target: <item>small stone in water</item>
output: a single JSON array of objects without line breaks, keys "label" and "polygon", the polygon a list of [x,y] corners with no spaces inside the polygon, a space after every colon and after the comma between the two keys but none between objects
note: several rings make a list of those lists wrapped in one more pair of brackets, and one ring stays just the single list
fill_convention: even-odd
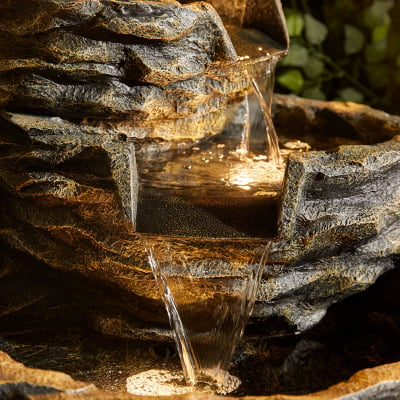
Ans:
[{"label": "small stone in water", "polygon": [[235,376],[228,373],[226,373],[225,377],[224,382],[221,387],[220,386],[216,392],[217,393],[223,395],[229,394],[235,390],[239,387],[241,383],[240,379]]}]

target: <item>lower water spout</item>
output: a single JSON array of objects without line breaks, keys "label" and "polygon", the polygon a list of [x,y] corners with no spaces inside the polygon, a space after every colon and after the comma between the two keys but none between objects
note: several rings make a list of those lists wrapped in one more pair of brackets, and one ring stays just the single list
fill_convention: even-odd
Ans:
[{"label": "lower water spout", "polygon": [[245,325],[252,310],[266,257],[266,247],[251,239],[245,240],[165,237],[142,235],[142,241],[146,249],[151,267],[159,289],[166,307],[180,359],[186,384],[197,387],[206,386],[219,393],[227,393],[236,389],[240,383],[239,379],[228,373],[235,348],[243,332]]}]

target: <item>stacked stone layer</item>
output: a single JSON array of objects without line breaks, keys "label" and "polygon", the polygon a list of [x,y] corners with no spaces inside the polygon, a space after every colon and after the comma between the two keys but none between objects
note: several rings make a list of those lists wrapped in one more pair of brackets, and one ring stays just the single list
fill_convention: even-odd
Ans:
[{"label": "stacked stone layer", "polygon": [[[0,229],[1,290],[0,321],[4,333],[17,321],[29,324],[32,318],[45,315],[50,305],[69,310],[71,300],[85,318],[85,323],[108,335],[165,340],[166,316],[142,247],[131,223],[135,209],[136,183],[133,148],[127,137],[195,140],[219,131],[224,122],[226,103],[240,100],[244,89],[242,71],[233,62],[236,54],[215,11],[204,3],[183,6],[174,1],[36,1],[2,2],[0,9],[0,189],[1,198]],[[340,136],[354,144],[331,151],[294,155],[289,159],[280,213],[278,237],[273,240],[254,315],[269,321],[275,317],[284,320],[287,329],[306,330],[317,323],[330,305],[373,284],[380,275],[395,267],[400,250],[400,161],[400,119],[363,106],[324,103],[281,97],[276,100],[275,120],[278,127],[284,122],[285,134],[300,138],[319,135],[323,142]],[[220,80],[222,63],[227,63],[224,79]]]}]

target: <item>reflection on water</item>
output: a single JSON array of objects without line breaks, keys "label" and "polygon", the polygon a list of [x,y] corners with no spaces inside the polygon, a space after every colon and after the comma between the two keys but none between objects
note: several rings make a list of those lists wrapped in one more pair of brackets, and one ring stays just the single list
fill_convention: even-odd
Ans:
[{"label": "reflection on water", "polygon": [[[247,82],[243,93],[221,107],[224,125],[220,133],[193,144],[191,148],[177,153],[164,153],[162,157],[152,157],[142,152],[139,162],[140,191],[136,229],[143,234],[142,239],[149,261],[167,310],[187,384],[194,386],[200,383],[212,384],[218,392],[226,393],[236,389],[240,382],[228,372],[233,353],[253,307],[264,263],[267,241],[257,242],[254,237],[272,237],[276,230],[277,199],[280,189],[284,171],[280,156],[277,136],[271,120],[271,100],[276,57],[265,57],[259,62],[252,62],[244,58],[235,66],[242,71],[241,81]],[[212,78],[225,83],[231,78],[226,73]]]},{"label": "reflection on water", "polygon": [[216,385],[216,389],[222,392],[233,391],[240,382],[227,372],[236,346],[252,309],[261,275],[265,254],[265,246],[254,240],[244,241],[162,237],[143,235],[142,239],[149,256],[149,261],[167,309],[181,361],[186,381],[189,385],[195,385],[201,381]]},{"label": "reflection on water", "polygon": [[276,232],[278,200],[284,173],[284,166],[268,161],[267,156],[263,154],[242,156],[236,151],[238,142],[233,139],[219,136],[194,146],[171,159],[142,163],[140,170],[140,188],[137,219],[137,230],[145,233],[181,236],[224,237],[272,237]]},{"label": "reflection on water", "polygon": [[246,190],[246,196],[255,195],[261,191],[278,191],[283,177],[284,169],[275,163],[269,161],[265,155],[256,155],[242,158],[233,145],[233,141],[218,137],[194,146],[190,149],[169,160],[146,163],[140,171],[140,180],[142,188],[165,189],[184,192],[186,190],[194,191],[198,194],[209,189],[208,195],[213,196],[216,192],[227,193],[232,189]]}]

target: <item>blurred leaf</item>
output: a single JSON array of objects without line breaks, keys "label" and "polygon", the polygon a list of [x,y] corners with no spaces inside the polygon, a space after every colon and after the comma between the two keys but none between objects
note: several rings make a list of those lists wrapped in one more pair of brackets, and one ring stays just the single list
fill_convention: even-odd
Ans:
[{"label": "blurred leaf", "polygon": [[303,96],[307,98],[318,100],[326,100],[326,96],[324,92],[322,91],[320,86],[316,86],[309,88],[305,89],[302,93],[302,97]]},{"label": "blurred leaf", "polygon": [[363,32],[359,29],[354,26],[346,24],[345,27],[345,38],[344,49],[346,54],[354,54],[359,53],[362,49],[364,45],[365,41],[365,37]]},{"label": "blurred leaf", "polygon": [[373,29],[378,26],[383,25],[389,22],[390,20],[389,10],[393,7],[394,3],[393,0],[375,0],[371,5],[364,10],[362,19],[365,26],[371,29]]},{"label": "blurred leaf", "polygon": [[303,67],[304,66],[309,62],[309,52],[307,48],[295,42],[292,42],[289,49],[287,57],[283,60],[281,64],[287,66]]},{"label": "blurred leaf", "polygon": [[286,23],[289,35],[292,37],[300,36],[303,30],[304,26],[304,21],[303,17],[299,11],[295,10],[291,10],[287,12],[286,21]]},{"label": "blurred leaf", "polygon": [[305,26],[305,35],[308,42],[314,45],[318,45],[322,43],[325,39],[327,35],[328,31],[327,26],[309,14],[305,14],[304,18]]},{"label": "blurred leaf", "polygon": [[304,84],[304,79],[301,73],[298,69],[290,69],[285,71],[284,71],[278,75],[277,80],[281,85],[290,90],[293,92],[297,92],[300,91]]},{"label": "blurred leaf", "polygon": [[336,97],[341,100],[361,102],[373,99],[374,106],[385,109],[390,105],[400,113],[400,106],[395,105],[400,85],[400,9],[400,0],[338,0],[334,2],[316,2],[294,0],[285,4],[295,4],[298,8],[285,8],[291,41],[288,59],[278,65],[277,81],[281,90],[293,92],[304,97],[322,100],[326,98],[330,100]]},{"label": "blurred leaf", "polygon": [[372,32],[372,41],[374,42],[378,42],[386,38],[388,34],[390,26],[390,20],[388,23],[381,25],[375,27]]},{"label": "blurred leaf", "polygon": [[385,58],[387,54],[386,49],[387,51],[387,44],[386,40],[381,40],[383,41],[372,43],[366,46],[365,51],[365,55],[366,61],[373,64],[377,64],[383,61]]},{"label": "blurred leaf", "polygon": [[323,61],[320,59],[316,57],[310,57],[308,63],[304,66],[303,67],[304,74],[305,74],[307,78],[313,79],[318,77],[318,76],[322,75],[325,69],[325,65]]},{"label": "blurred leaf", "polygon": [[362,103],[364,100],[364,95],[356,89],[352,87],[347,87],[342,89],[338,90],[338,94],[339,94],[341,99],[345,101],[349,101],[358,103]]},{"label": "blurred leaf", "polygon": [[382,88],[388,85],[390,81],[390,71],[388,66],[384,64],[372,64],[366,65],[365,70],[368,76],[369,83],[371,87],[378,89]]}]

